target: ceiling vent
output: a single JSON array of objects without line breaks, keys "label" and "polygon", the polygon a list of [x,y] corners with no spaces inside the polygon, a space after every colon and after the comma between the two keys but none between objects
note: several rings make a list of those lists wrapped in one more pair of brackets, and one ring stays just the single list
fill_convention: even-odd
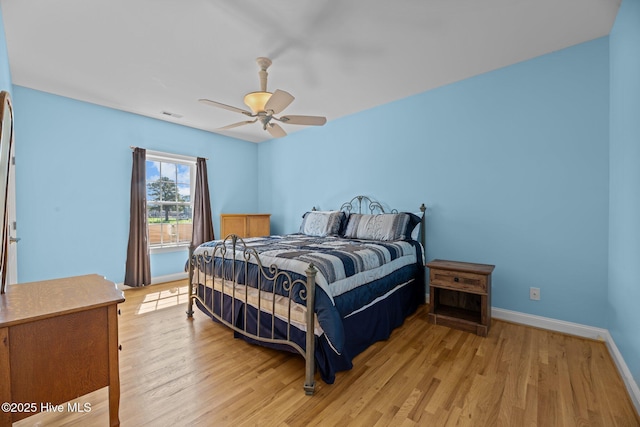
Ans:
[{"label": "ceiling vent", "polygon": [[178,119],[182,118],[183,116],[179,114],[173,113],[166,111],[161,111],[162,115],[169,116]]}]

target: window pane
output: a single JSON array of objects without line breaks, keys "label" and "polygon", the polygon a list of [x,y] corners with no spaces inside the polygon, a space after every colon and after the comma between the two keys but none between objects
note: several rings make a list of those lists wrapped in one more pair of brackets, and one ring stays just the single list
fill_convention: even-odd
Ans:
[{"label": "window pane", "polygon": [[173,202],[177,201],[177,189],[175,181],[169,179],[163,176],[160,182],[159,180],[160,186],[160,196],[162,201],[168,201]]},{"label": "window pane", "polygon": [[159,205],[152,203],[148,203],[147,206],[147,213],[148,223],[159,222],[161,222],[161,219],[160,219],[162,215],[161,211],[161,207]]},{"label": "window pane", "polygon": [[146,161],[146,185],[147,189],[146,191],[147,201],[155,201],[160,200],[160,191],[158,191],[157,186],[158,186],[157,181],[159,178],[159,163],[151,161]]},{"label": "window pane", "polygon": [[188,243],[191,241],[192,233],[193,226],[191,221],[183,221],[178,223],[177,228],[178,233],[177,238],[177,243]]},{"label": "window pane", "polygon": [[165,178],[175,182],[176,178],[176,164],[171,163],[161,162],[161,167],[160,172],[161,178]]},{"label": "window pane", "polygon": [[190,195],[191,188],[189,184],[183,184],[179,183],[177,186],[178,196],[178,200],[176,201],[185,202],[191,202],[191,193]]},{"label": "window pane", "polygon": [[156,201],[158,200],[157,194],[153,191],[149,184],[151,183],[147,183],[147,192],[146,196],[147,198],[147,202]]},{"label": "window pane", "polygon": [[148,225],[147,223],[148,228],[149,244],[152,245],[158,245],[162,243],[162,220],[160,206],[148,204],[147,207],[148,213],[147,217]]},{"label": "window pane", "polygon": [[177,182],[180,184],[185,184],[188,186],[190,186],[191,173],[191,169],[189,165],[178,164],[177,167]]},{"label": "window pane", "polygon": [[166,234],[165,239],[163,243],[172,244],[178,243],[177,242],[177,225],[175,219],[171,219],[169,223],[165,225],[166,229],[165,236]]},{"label": "window pane", "polygon": [[158,180],[160,176],[159,167],[159,162],[151,161],[147,160],[145,170],[146,168],[146,178],[147,182],[152,181]]},{"label": "window pane", "polygon": [[147,183],[147,202],[154,201],[162,201],[163,199],[164,185],[163,181],[155,181]]}]

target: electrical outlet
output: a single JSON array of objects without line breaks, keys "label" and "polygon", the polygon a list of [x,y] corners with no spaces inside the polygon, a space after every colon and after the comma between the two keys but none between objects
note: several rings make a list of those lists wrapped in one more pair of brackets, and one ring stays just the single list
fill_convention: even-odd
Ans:
[{"label": "electrical outlet", "polygon": [[530,299],[533,300],[540,300],[540,288],[532,287],[530,289]]}]

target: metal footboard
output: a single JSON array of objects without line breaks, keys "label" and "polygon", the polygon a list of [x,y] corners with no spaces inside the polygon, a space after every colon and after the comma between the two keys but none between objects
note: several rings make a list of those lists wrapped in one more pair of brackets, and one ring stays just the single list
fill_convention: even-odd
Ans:
[{"label": "metal footboard", "polygon": [[[285,345],[293,349],[305,358],[306,367],[304,390],[307,395],[312,395],[315,390],[315,314],[313,308],[315,304],[315,278],[317,270],[311,263],[307,269],[305,279],[293,279],[288,272],[279,270],[275,265],[264,267],[256,251],[247,247],[243,239],[235,235],[230,235],[206,251],[194,254],[195,248],[190,246],[189,257],[189,296],[187,314],[189,318],[193,316],[193,305],[196,301],[209,315],[236,332],[254,340],[267,343]],[[292,339],[291,332],[295,325],[302,325],[306,335],[304,348]],[[257,310],[255,331],[249,330],[247,318],[250,306]],[[276,331],[276,322],[284,322],[286,333]],[[255,286],[245,286],[245,281],[251,274],[255,280]],[[307,306],[306,311],[302,311],[303,318],[299,318],[302,304]],[[262,328],[265,315],[268,328]]]}]

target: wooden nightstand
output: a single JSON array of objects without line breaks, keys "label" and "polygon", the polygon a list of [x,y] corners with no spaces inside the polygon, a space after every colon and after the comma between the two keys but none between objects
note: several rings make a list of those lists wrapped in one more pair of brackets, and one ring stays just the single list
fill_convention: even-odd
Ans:
[{"label": "wooden nightstand", "polygon": [[428,318],[430,323],[447,326],[475,333],[480,336],[487,336],[491,323],[491,275],[495,265],[479,264],[441,260],[433,260],[425,265],[430,268],[429,277],[429,311]]}]

